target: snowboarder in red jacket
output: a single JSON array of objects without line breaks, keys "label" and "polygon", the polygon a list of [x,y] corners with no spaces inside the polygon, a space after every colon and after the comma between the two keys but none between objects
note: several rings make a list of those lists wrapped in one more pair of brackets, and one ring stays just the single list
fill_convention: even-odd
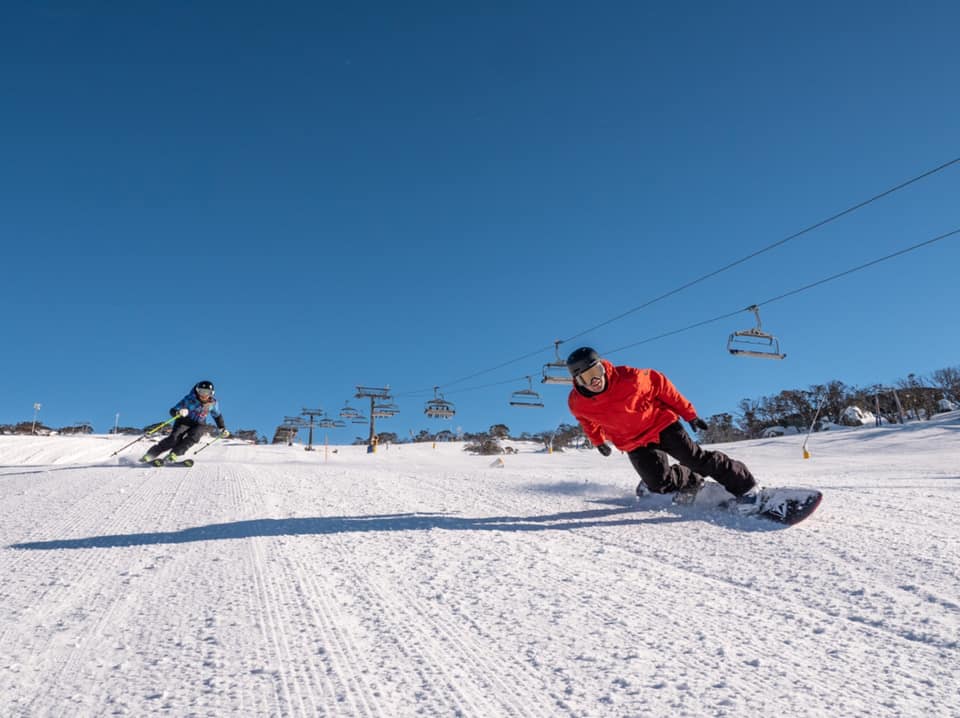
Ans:
[{"label": "snowboarder in red jacket", "polygon": [[[640,369],[627,366],[616,366],[599,356],[593,348],[583,346],[570,354],[566,363],[574,382],[568,401],[569,410],[579,422],[591,443],[606,457],[612,452],[607,440],[627,455],[642,480],[636,489],[639,496],[646,492],[644,488],[656,493],[675,493],[675,502],[690,503],[703,484],[705,476],[711,476],[742,503],[753,503],[758,489],[754,477],[745,465],[720,452],[705,450],[691,439],[678,419],[683,417],[694,430],[706,430],[708,426],[697,414],[693,406],[664,375],[652,369]],[[671,464],[668,457],[672,457],[679,463]]]}]

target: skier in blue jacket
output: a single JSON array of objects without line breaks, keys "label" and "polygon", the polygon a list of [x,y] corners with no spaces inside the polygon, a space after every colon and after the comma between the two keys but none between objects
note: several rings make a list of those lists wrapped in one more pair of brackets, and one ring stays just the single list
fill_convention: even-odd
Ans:
[{"label": "skier in blue jacket", "polygon": [[213,417],[222,438],[227,438],[230,434],[226,428],[218,403],[214,398],[214,387],[211,381],[199,381],[189,393],[170,409],[170,415],[177,417],[170,435],[159,442],[140,459],[144,462],[151,462],[166,451],[171,450],[164,460],[171,463],[180,461],[185,452],[198,442],[203,434],[208,414]]}]

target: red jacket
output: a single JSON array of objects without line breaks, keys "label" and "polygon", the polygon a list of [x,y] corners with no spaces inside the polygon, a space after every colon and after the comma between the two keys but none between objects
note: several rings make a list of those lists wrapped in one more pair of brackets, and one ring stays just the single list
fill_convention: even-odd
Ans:
[{"label": "red jacket", "polygon": [[571,412],[582,426],[587,436],[594,445],[609,441],[622,451],[628,451],[657,441],[661,431],[681,417],[689,421],[697,416],[693,406],[664,375],[652,369],[639,369],[627,366],[614,366],[604,358],[602,362],[606,371],[607,383],[604,392],[591,396],[585,396],[574,387],[569,396],[568,405]]}]

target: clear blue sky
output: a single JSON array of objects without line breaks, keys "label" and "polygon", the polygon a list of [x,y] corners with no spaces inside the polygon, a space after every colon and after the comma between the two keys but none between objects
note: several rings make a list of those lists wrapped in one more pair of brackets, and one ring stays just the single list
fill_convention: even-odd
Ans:
[{"label": "clear blue sky", "polygon": [[[535,384],[548,406],[540,411],[509,408],[508,396],[551,359],[554,350],[457,382],[593,327],[959,155],[960,6],[953,2],[667,3],[82,3],[8,2],[0,34],[0,217],[4,348],[0,355],[0,423],[30,419],[34,402],[42,402],[41,419],[53,427],[89,420],[98,431],[155,421],[200,378],[214,380],[228,426],[271,433],[284,416],[318,406],[337,413],[359,385],[391,385],[403,413],[378,427],[404,435],[420,428],[477,431],[504,422],[515,432],[544,430],[568,420],[565,388]],[[955,237],[763,308],[764,328],[778,335],[788,357],[783,363],[730,357],[724,349],[728,332],[753,325],[749,314],[615,352],[610,360],[665,371],[704,416],[735,409],[738,401],[837,379],[859,386],[960,364],[957,286],[960,238]],[[960,165],[955,165],[862,210],[561,346],[562,355],[584,343],[606,352],[747,306],[960,227]],[[427,420],[421,411],[435,384],[458,406],[454,421]],[[330,441],[350,441],[360,430],[332,431]]]}]

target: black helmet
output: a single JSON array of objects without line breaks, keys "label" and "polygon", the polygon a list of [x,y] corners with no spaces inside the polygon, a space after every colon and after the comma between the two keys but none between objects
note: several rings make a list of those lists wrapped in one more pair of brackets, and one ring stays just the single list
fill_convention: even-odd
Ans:
[{"label": "black helmet", "polygon": [[600,362],[600,357],[596,350],[590,347],[580,347],[572,352],[568,357],[566,361],[567,368],[573,378]]},{"label": "black helmet", "polygon": [[212,382],[205,380],[197,383],[194,387],[194,392],[198,397],[205,393],[208,397],[214,395],[214,386]]}]

